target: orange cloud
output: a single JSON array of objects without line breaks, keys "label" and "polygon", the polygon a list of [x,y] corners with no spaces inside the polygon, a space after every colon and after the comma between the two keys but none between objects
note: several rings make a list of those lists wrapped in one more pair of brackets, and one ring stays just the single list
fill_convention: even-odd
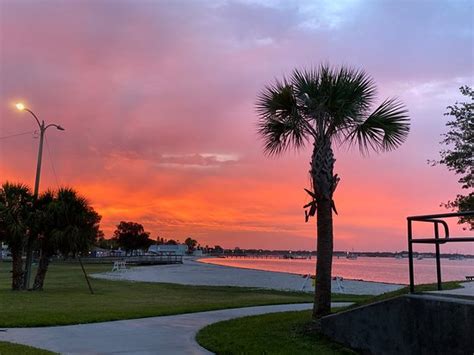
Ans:
[{"label": "orange cloud", "polygon": [[[315,220],[305,224],[302,206],[308,201],[303,188],[308,186],[309,150],[275,159],[262,156],[262,143],[256,133],[255,97],[264,85],[298,67],[308,66],[324,61],[349,64],[363,68],[373,75],[383,96],[399,96],[409,107],[413,124],[409,139],[403,147],[395,152],[363,158],[356,152],[337,149],[336,171],[343,177],[335,197],[340,216],[335,216],[335,246],[340,249],[399,250],[406,248],[405,219],[407,215],[443,211],[438,204],[455,196],[459,189],[456,178],[443,169],[428,166],[425,160],[437,158],[439,136],[445,129],[443,115],[445,107],[456,100],[457,85],[471,77],[473,56],[472,52],[468,3],[446,7],[435,3],[421,6],[414,3],[399,9],[373,2],[328,14],[300,4],[272,5],[226,2],[211,6],[205,3],[191,2],[184,7],[173,2],[118,3],[111,7],[98,2],[21,2],[2,2],[0,14],[0,137],[36,130],[35,121],[13,109],[12,104],[21,97],[43,120],[60,124],[66,128],[65,132],[48,131],[44,153],[41,188],[70,185],[84,194],[103,217],[102,227],[109,237],[120,220],[132,220],[142,223],[152,234],[183,239],[188,235],[197,236],[200,242],[232,247],[311,249],[315,248]],[[0,140],[0,180],[20,180],[33,186],[38,140],[30,134]],[[444,17],[445,33],[429,16]],[[384,20],[384,27],[372,19]]]}]

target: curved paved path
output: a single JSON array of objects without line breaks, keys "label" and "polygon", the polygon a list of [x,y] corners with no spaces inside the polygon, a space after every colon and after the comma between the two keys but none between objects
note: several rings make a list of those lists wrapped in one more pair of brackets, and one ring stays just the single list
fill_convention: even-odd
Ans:
[{"label": "curved paved path", "polygon": [[[195,340],[195,336],[199,329],[216,322],[250,315],[311,309],[312,304],[299,304],[264,306],[230,309],[187,314],[98,323],[65,326],[30,328],[9,328],[4,331],[0,332],[0,340],[24,344],[64,354],[189,354],[211,354],[206,350],[199,346]],[[333,307],[349,306],[351,303],[333,303]]]}]

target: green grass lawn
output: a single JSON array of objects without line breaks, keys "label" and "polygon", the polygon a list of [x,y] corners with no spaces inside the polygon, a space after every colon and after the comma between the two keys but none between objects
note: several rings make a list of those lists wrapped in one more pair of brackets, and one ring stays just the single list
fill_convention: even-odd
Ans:
[{"label": "green grass lawn", "polygon": [[[0,263],[0,327],[20,327],[62,325],[137,318],[249,306],[291,303],[312,302],[312,294],[233,287],[189,286],[173,284],[118,281],[91,279],[95,294],[90,295],[79,265],[75,264],[52,264],[45,283],[45,290],[41,292],[10,292],[10,263]],[[98,265],[90,264],[85,266],[89,274],[111,270],[111,265]],[[367,296],[334,295],[334,301],[364,301]]]},{"label": "green grass lawn", "polygon": [[35,348],[23,345],[0,341],[0,355],[11,355],[15,354],[30,355],[50,355],[55,354],[55,353],[45,350]]},{"label": "green grass lawn", "polygon": [[[291,312],[277,313],[240,318],[212,324],[200,330],[196,338],[200,345],[217,354],[262,354],[266,353],[277,354],[354,354],[354,352],[335,343],[322,336],[312,329],[311,323],[311,311],[301,311],[299,312]],[[351,308],[374,302],[388,299],[408,293],[410,288],[406,287],[402,289],[377,296],[361,297]],[[423,292],[436,290],[436,284],[416,285],[416,292]],[[443,289],[447,290],[461,287],[458,281],[443,283]],[[340,308],[334,311],[344,310]]]},{"label": "green grass lawn", "polygon": [[[10,275],[11,263],[0,263],[0,327],[40,326],[74,324],[175,314],[238,307],[290,303],[312,302],[313,294],[231,287],[190,286],[172,284],[101,280],[91,279],[95,294],[90,295],[79,265],[75,264],[52,264],[45,283],[45,292],[10,292]],[[213,324],[200,331],[197,338],[200,343],[207,348],[218,353],[266,353],[331,354],[349,353],[351,352],[307,329],[311,319],[310,311],[271,314],[249,317]],[[359,305],[393,297],[409,292],[407,288],[379,296],[333,295],[333,301],[344,301],[355,302]],[[0,342],[0,355],[9,354],[50,354],[48,352],[15,344]],[[89,274],[111,270],[111,265],[102,265],[90,264],[85,266]],[[417,292],[435,290],[435,284],[417,286]],[[460,287],[459,282],[449,282],[444,284],[444,290]]]},{"label": "green grass lawn", "polygon": [[200,345],[213,352],[220,354],[320,354],[355,354],[352,350],[342,347],[306,327],[311,320],[311,311],[298,311],[296,312],[287,312],[245,317],[212,324],[200,330],[196,338]]}]

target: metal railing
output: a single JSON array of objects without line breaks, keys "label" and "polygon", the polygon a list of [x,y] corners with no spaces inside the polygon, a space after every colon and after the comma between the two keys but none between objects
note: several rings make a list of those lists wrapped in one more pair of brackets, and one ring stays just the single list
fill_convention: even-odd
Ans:
[{"label": "metal railing", "polygon": [[[474,217],[474,211],[463,212],[415,216],[407,217],[408,252],[409,260],[410,293],[414,293],[414,276],[413,253],[413,244],[417,243],[430,244],[435,244],[437,278],[437,289],[442,290],[441,270],[440,249],[440,244],[455,242],[474,242],[474,237],[450,237],[448,224],[444,220],[445,218],[460,217]],[[412,226],[413,222],[425,222],[432,223],[434,228],[434,238],[422,238],[414,239]],[[440,226],[442,226],[444,233],[444,237],[440,238]]]}]

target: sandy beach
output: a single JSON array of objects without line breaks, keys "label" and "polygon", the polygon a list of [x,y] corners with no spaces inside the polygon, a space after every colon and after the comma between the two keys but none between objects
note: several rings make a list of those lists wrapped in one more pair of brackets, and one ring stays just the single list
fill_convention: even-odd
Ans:
[{"label": "sandy beach", "polygon": [[[227,286],[248,287],[282,290],[313,292],[312,280],[299,275],[287,273],[246,269],[201,263],[194,259],[185,259],[183,264],[162,265],[141,267],[133,267],[124,271],[116,272],[110,272],[91,275],[94,277],[103,279],[169,283],[189,285]],[[400,289],[404,285],[399,285],[383,283],[343,279],[345,280],[333,280],[332,289],[333,293],[356,294],[365,294],[376,295]]]}]

